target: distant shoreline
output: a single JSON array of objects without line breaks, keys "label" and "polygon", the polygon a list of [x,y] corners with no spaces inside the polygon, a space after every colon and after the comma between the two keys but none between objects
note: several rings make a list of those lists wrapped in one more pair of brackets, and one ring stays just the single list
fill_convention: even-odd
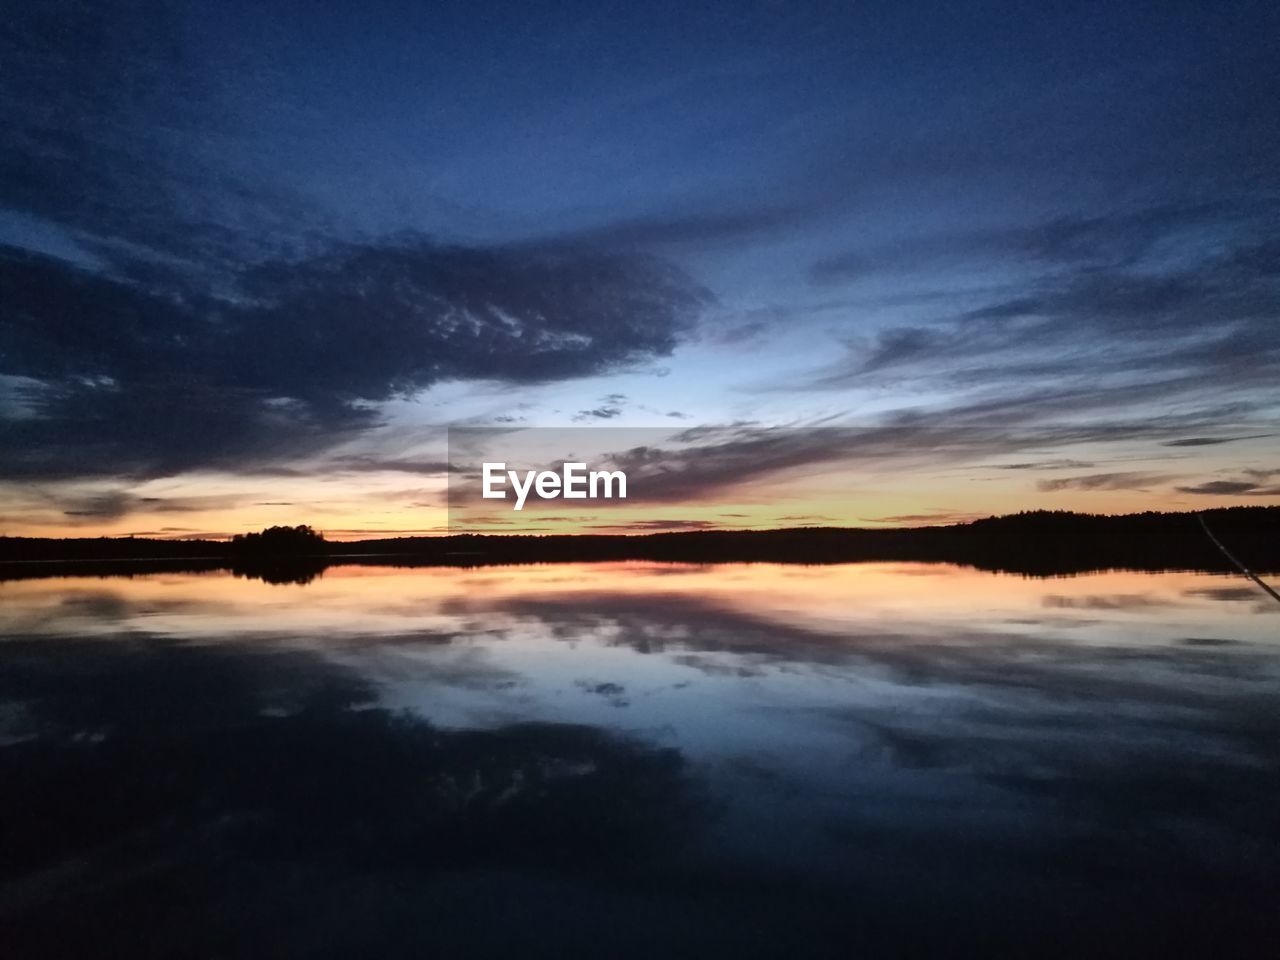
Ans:
[{"label": "distant shoreline", "polygon": [[236,550],[230,542],[133,538],[0,538],[0,580],[21,579],[82,566],[87,571],[107,571],[114,563],[122,574],[142,572],[148,565],[160,569],[228,570],[244,575],[293,582],[315,576],[333,564],[444,566],[641,560],[702,563],[761,562],[812,564],[863,562],[947,562],[995,571],[1047,576],[1111,569],[1235,571],[1200,525],[1201,516],[1241,560],[1260,573],[1280,573],[1280,507],[1231,507],[1187,513],[1147,513],[1110,516],[1044,511],[1000,516],[954,525],[905,528],[807,527],[757,531],[693,531],[623,535],[465,535],[398,538],[324,543],[322,552],[290,554]]}]

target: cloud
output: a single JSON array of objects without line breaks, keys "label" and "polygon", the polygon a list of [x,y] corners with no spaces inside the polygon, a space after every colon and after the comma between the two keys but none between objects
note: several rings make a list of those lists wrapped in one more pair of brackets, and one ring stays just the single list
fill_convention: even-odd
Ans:
[{"label": "cloud", "polygon": [[874,427],[828,425],[775,428],[748,423],[697,426],[673,434],[667,442],[634,447],[614,453],[608,458],[613,467],[628,473],[630,498],[644,503],[696,501],[724,496],[729,490],[796,474],[811,474],[824,467],[856,469],[863,474],[917,469],[958,462],[970,462],[1024,448],[1039,448],[1054,442],[1074,442],[1100,436],[1105,430],[1012,431],[1003,425],[954,429],[947,424],[905,420]]},{"label": "cloud", "polygon": [[[1020,452],[1039,454],[1057,448],[1150,442],[1180,436],[1226,414],[1212,409],[1153,418],[1111,419],[1077,423],[1047,420],[1037,408],[1033,416],[1017,415],[1002,401],[989,406],[955,407],[938,416],[909,410],[884,416],[879,425],[867,426],[828,422],[813,426],[769,427],[754,423],[708,424],[679,431],[662,440],[615,451],[606,459],[612,468],[627,472],[629,498],[642,503],[678,503],[714,500],[770,481],[811,480],[825,471],[869,480],[906,475],[932,475],[950,467],[979,465],[996,470],[1055,470],[1088,468],[1092,463],[1063,458],[1001,463],[997,460]],[[1096,473],[1041,481],[1039,491],[1082,490],[1141,490],[1177,479],[1173,474],[1133,471]],[[1070,406],[1070,399],[1050,394],[1042,399],[1049,414]]]},{"label": "cloud", "polygon": [[140,496],[124,489],[87,492],[44,492],[37,499],[59,511],[66,521],[74,524],[116,520],[137,513],[169,514],[198,512],[235,506],[240,500],[232,495],[213,495],[166,497]]},{"label": "cloud", "polygon": [[1060,469],[1084,469],[1095,466],[1090,462],[1067,459],[1049,459],[1051,460],[1031,461],[994,465],[996,469],[1007,470],[1037,470]]},{"label": "cloud", "polygon": [[643,502],[678,502],[715,496],[730,488],[792,469],[842,459],[845,454],[838,442],[840,435],[831,431],[803,430],[772,430],[749,426],[694,427],[674,435],[668,446],[639,446],[615,453],[609,459],[614,468],[625,471],[629,479],[629,496]]},{"label": "cloud", "polygon": [[647,532],[678,531],[693,530],[718,529],[720,525],[713,521],[705,520],[675,519],[651,519],[647,520],[631,520],[621,521],[615,524],[596,524],[588,525],[587,529],[628,530]]},{"label": "cloud", "polygon": [[403,457],[405,458],[384,457],[373,455],[344,455],[330,458],[328,462],[337,469],[358,472],[401,472],[431,476],[446,476],[455,469],[448,461]]},{"label": "cloud", "polygon": [[1271,435],[1265,434],[1257,434],[1248,436],[1220,437],[1193,437],[1167,441],[1162,445],[1172,447],[1193,447],[1218,445],[1251,439],[1262,439]]},{"label": "cloud", "polygon": [[[748,503],[766,496],[760,489],[764,483],[810,483],[826,474],[828,479],[838,473],[864,483],[882,485],[904,475],[935,475],[951,466],[979,464],[1021,450],[1040,452],[1054,446],[1125,440],[1146,435],[1151,429],[1186,430],[1185,423],[1153,426],[1148,422],[1048,428],[1013,428],[998,422],[978,426],[904,417],[881,426],[833,424],[830,417],[814,426],[771,427],[749,422],[708,424],[682,429],[624,431],[610,434],[619,445],[595,458],[593,468],[623,470],[628,477],[628,500],[645,505],[711,503],[746,494]],[[478,471],[468,477],[472,482],[449,491],[457,504],[471,497],[480,509]],[[545,446],[530,464],[556,470],[565,450],[553,455]],[[777,516],[776,521],[831,522],[831,516],[808,513]],[[470,455],[475,462],[503,458],[484,453],[480,445]],[[721,517],[747,516],[721,513]]]},{"label": "cloud", "polygon": [[606,373],[670,354],[711,298],[679,269],[638,249],[660,235],[689,240],[762,228],[775,214],[746,213],[615,228],[609,244],[565,236],[528,244],[453,245],[410,233],[365,239],[314,200],[282,190],[225,160],[243,147],[220,125],[231,89],[203,58],[218,51],[187,48],[184,13],[161,0],[94,8],[69,0],[24,6],[0,28],[0,57],[10,68],[0,92],[0,216],[16,224],[4,237],[61,254],[63,259],[0,246],[0,376],[6,380],[0,411],[0,479],[47,479],[82,476],[152,477],[200,468],[269,471],[358,437],[381,424],[380,405],[453,379],[532,384]]},{"label": "cloud", "polygon": [[612,406],[604,406],[580,411],[572,419],[579,422],[594,419],[611,419],[621,415],[622,411],[620,407]]},{"label": "cloud", "polygon": [[1193,486],[1180,486],[1175,489],[1182,493],[1201,495],[1225,495],[1280,496],[1280,486],[1267,487],[1255,482],[1238,480],[1216,480],[1204,482]]},{"label": "cloud", "polygon": [[1271,198],[1222,197],[1205,201],[1164,201],[1141,206],[1086,213],[1061,214],[1027,224],[936,233],[822,257],[814,262],[809,273],[812,283],[826,285],[997,258],[1045,268],[1125,270],[1160,252],[1174,238],[1251,233],[1276,213],[1278,202]]},{"label": "cloud", "polygon": [[49,477],[86,475],[157,476],[202,467],[264,466],[329,448],[381,423],[377,404],[453,379],[532,383],[599,374],[670,353],[705,303],[706,294],[675,268],[651,258],[443,246],[421,238],[404,238],[395,244],[346,246],[305,261],[257,264],[244,272],[237,298],[159,291],[60,261],[11,249],[0,251],[0,296],[7,320],[0,335],[0,375],[26,378],[18,392],[23,415],[0,421],[0,476]]},{"label": "cloud", "polygon": [[1143,490],[1169,481],[1173,477],[1166,475],[1137,472],[1119,472],[1087,475],[1065,478],[1055,478],[1038,481],[1037,489],[1043,492],[1053,492],[1065,490]]},{"label": "cloud", "polygon": [[[602,373],[670,353],[710,297],[671,264],[643,255],[562,253],[528,248],[471,248],[441,245],[418,237],[394,244],[350,246],[305,262],[275,263],[252,270],[245,283],[262,305],[240,313],[232,324],[235,376],[250,384],[305,397],[319,383],[330,397],[381,400],[402,396],[445,379],[488,379],[519,383],[536,383]],[[244,341],[259,341],[253,356],[245,356]]]},{"label": "cloud", "polygon": [[[979,402],[1011,419],[1029,421],[1093,410],[1113,410],[1216,397],[1217,405],[1239,404],[1229,420],[1208,421],[1206,435],[1168,438],[1171,446],[1209,445],[1259,434],[1219,437],[1221,431],[1270,406],[1270,385],[1280,379],[1280,343],[1272,333],[1280,306],[1280,246],[1269,235],[1280,200],[1261,195],[1245,200],[1160,205],[1116,215],[1066,218],[983,236],[942,235],[925,241],[923,257],[948,251],[1025,275],[994,289],[953,291],[951,310],[930,318],[939,299],[930,297],[916,304],[912,321],[880,326],[866,334],[845,334],[846,355],[803,381],[789,380],[785,388],[910,390],[924,384],[930,392],[953,394],[940,414],[972,413]],[[899,261],[918,267],[920,253],[908,244],[894,253]]]},{"label": "cloud", "polygon": [[111,492],[80,499],[62,511],[67,518],[78,518],[86,520],[108,520],[121,518],[129,512],[135,501],[129,494],[121,492]]},{"label": "cloud", "polygon": [[572,419],[578,422],[593,420],[612,419],[621,415],[623,411],[623,406],[627,399],[625,395],[614,393],[601,398],[600,405],[594,408],[579,411]]},{"label": "cloud", "polygon": [[[1261,243],[1222,252],[1212,251],[1187,264],[1158,271],[1077,270],[1036,280],[1026,288],[934,322],[892,325],[866,337],[847,337],[846,357],[813,373],[805,384],[815,389],[925,390],[940,397],[930,409],[934,416],[950,422],[1004,422],[1027,425],[1069,419],[1072,415],[1140,416],[1162,407],[1196,412],[1204,436],[1230,431],[1242,436],[1261,434],[1250,420],[1272,415],[1275,382],[1280,380],[1280,340],[1274,336],[1276,313],[1280,308],[1280,260]],[[1185,434],[1166,438],[1176,445],[1190,448]],[[798,381],[792,377],[784,389],[795,389]]]},{"label": "cloud", "polygon": [[968,512],[948,511],[939,511],[927,513],[903,514],[871,518],[861,518],[866,522],[921,525],[941,525],[966,523],[986,517],[988,514]]},{"label": "cloud", "polygon": [[[183,13],[161,1],[22,4],[0,29],[0,209],[22,216],[65,260],[11,254],[0,263],[0,377],[25,378],[17,393],[5,387],[0,421],[0,478],[150,477],[203,467],[265,473],[360,437],[382,424],[382,404],[451,380],[540,383],[614,371],[671,354],[711,295],[649,251],[682,254],[728,244],[756,244],[749,268],[786,246],[807,261],[774,267],[824,284],[936,270],[940,265],[997,265],[1002,289],[959,298],[936,280],[917,285],[935,306],[903,313],[889,327],[841,329],[848,350],[809,383],[791,377],[783,389],[871,387],[937,395],[966,391],[954,417],[1034,423],[1058,413],[1151,404],[1215,389],[1253,402],[1280,378],[1280,347],[1275,346],[1275,74],[1260,32],[1217,19],[1197,45],[1166,44],[1158,61],[1137,55],[1119,72],[1091,69],[1068,76],[1026,50],[1039,22],[1010,23],[988,82],[950,89],[939,81],[957,68],[982,71],[963,33],[936,32],[922,70],[885,71],[870,59],[849,55],[843,29],[822,28],[820,45],[767,43],[769,57],[744,57],[780,85],[780,99],[747,95],[736,65],[712,56],[695,75],[733,79],[696,117],[674,102],[704,103],[696,79],[653,95],[651,78],[611,70],[604,105],[585,85],[584,100],[565,110],[601,157],[652,158],[640,175],[602,177],[590,157],[552,157],[572,177],[597,185],[553,202],[576,212],[537,220],[502,209],[511,182],[523,185],[517,207],[535,212],[538,170],[506,180],[492,157],[474,179],[411,142],[411,126],[336,116],[332,127],[247,103],[273,84],[232,81],[240,66],[213,43],[185,50]],[[342,150],[311,157],[291,139],[315,139],[357,119],[373,154],[411,146],[432,180],[500,185],[487,196],[483,188],[458,203],[494,208],[478,235],[508,241],[452,244],[335,225],[372,194],[395,191],[384,164],[343,168]],[[330,175],[372,185],[327,210],[228,159],[252,153],[302,160],[293,179],[310,186]],[[1050,210],[1082,180],[1097,208],[1058,212],[1033,222],[962,228],[977,203],[997,194]],[[748,310],[702,342],[723,349],[779,328],[804,310]],[[1093,49],[1098,36],[1124,41],[1124,30],[1092,15],[1072,18],[1050,47]],[[778,244],[783,236],[816,224],[824,242],[844,225],[866,239],[814,253],[815,243]],[[459,142],[525,142],[523,125],[458,129]],[[852,122],[822,98],[849,89],[878,89]],[[929,236],[886,242],[880,219],[933,225]],[[766,448],[762,471],[822,454]],[[788,129],[782,152],[739,149],[758,145],[758,129]],[[298,72],[309,110],[338,106]],[[622,405],[602,403],[577,412],[585,423],[618,416]],[[692,152],[635,153],[694,133]],[[953,209],[922,212],[942,193],[962,198],[962,220]],[[812,114],[795,112],[791,82],[802,76]],[[245,141],[230,119],[255,122],[264,132]],[[536,241],[517,241],[531,221],[549,224]],[[1150,203],[1118,204],[1135,183]],[[460,102],[443,67],[445,103]],[[407,116],[406,104],[388,101],[386,116]],[[542,161],[512,149],[511,166]],[[515,110],[476,111],[487,124]],[[342,96],[357,103],[369,88],[351,87]],[[1232,49],[1230,64],[1204,50]]]}]

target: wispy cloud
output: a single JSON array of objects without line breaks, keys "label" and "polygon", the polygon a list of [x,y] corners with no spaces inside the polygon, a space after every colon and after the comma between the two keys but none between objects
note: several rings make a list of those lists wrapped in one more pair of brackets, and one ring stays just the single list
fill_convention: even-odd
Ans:
[{"label": "wispy cloud", "polygon": [[1082,475],[1073,477],[1045,479],[1037,482],[1037,488],[1042,491],[1053,492],[1068,490],[1144,490],[1167,482],[1173,479],[1171,475],[1136,472],[1119,472]]},{"label": "wispy cloud", "polygon": [[1189,486],[1177,486],[1177,490],[1182,493],[1202,495],[1232,496],[1239,495],[1262,496],[1275,496],[1280,497],[1280,486],[1265,486],[1256,482],[1239,480],[1212,480]]},{"label": "wispy cloud", "polygon": [[622,394],[614,393],[602,397],[597,407],[579,411],[572,419],[576,422],[586,422],[596,420],[607,420],[615,418],[622,414],[627,397]]}]

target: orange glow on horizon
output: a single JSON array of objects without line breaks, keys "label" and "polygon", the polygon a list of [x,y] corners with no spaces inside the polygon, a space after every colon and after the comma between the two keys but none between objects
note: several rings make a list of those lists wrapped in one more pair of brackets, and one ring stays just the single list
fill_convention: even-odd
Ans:
[{"label": "orange glow on horizon", "polygon": [[[940,466],[930,471],[865,472],[849,464],[819,472],[802,470],[754,478],[678,502],[645,502],[641,486],[628,501],[531,501],[517,514],[503,501],[483,501],[482,509],[449,512],[445,477],[389,471],[358,473],[338,471],[282,477],[199,474],[147,481],[133,486],[114,508],[109,488],[67,484],[60,488],[22,490],[0,506],[0,535],[48,537],[136,536],[163,539],[227,539],[236,534],[278,525],[308,524],[335,541],[442,535],[459,532],[542,534],[628,534],[695,529],[772,529],[797,526],[916,527],[1040,509],[1112,514],[1158,511],[1185,512],[1224,506],[1280,504],[1280,493],[1189,493],[1190,478],[1228,477],[1249,466],[1268,465],[1269,447],[1259,447],[1247,456],[1243,448],[1229,460],[1221,453],[1176,454],[1185,477],[1138,489],[1058,485],[1064,474],[1013,469],[998,463]],[[1126,459],[1124,470],[1153,471],[1155,460]],[[1100,471],[1104,457],[1094,456],[1098,463],[1081,467]]]}]

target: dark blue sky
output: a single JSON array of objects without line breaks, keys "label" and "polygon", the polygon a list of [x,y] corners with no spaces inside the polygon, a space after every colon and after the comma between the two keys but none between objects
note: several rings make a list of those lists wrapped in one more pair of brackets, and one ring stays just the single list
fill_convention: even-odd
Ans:
[{"label": "dark blue sky", "polygon": [[[1276,329],[1280,259],[1280,15],[1271,3],[899,3],[551,4],[49,2],[16,8],[1,29],[3,156],[0,165],[0,439],[7,525],[123,519],[145,510],[147,483],[220,477],[235,508],[247,477],[304,472],[339,479],[356,464],[426,463],[445,422],[700,424],[897,423],[921,416],[967,428],[1006,424],[1052,448],[1062,422],[1089,427],[1078,442],[1158,442],[1235,435],[1275,422],[1280,350]],[[1190,490],[1205,483],[1234,483],[1237,498],[1270,490],[1266,450],[1237,461],[1158,471],[1097,469],[1039,481],[1078,480],[1080,490]]]}]

